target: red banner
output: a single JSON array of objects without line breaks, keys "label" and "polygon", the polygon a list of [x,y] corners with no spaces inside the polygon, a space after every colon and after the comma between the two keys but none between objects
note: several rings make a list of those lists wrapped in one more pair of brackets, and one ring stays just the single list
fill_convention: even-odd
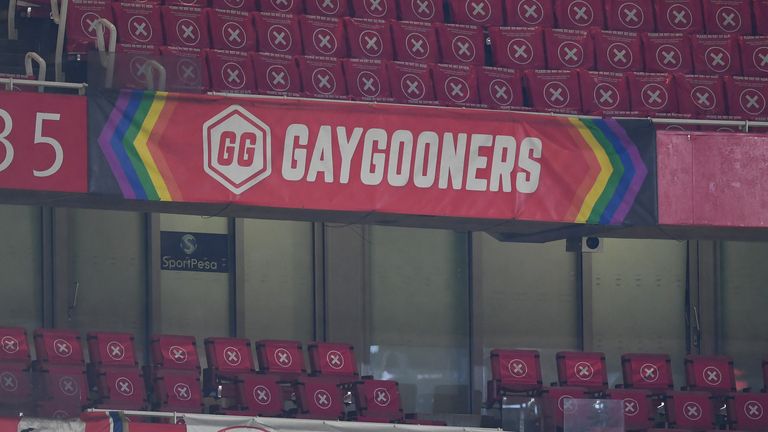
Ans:
[{"label": "red banner", "polygon": [[7,189],[40,190],[62,192],[87,192],[87,128],[86,97],[31,93],[17,93],[7,92],[0,95],[0,188]]},{"label": "red banner", "polygon": [[133,199],[213,203],[226,202],[265,207],[501,219],[610,224],[655,222],[655,187],[647,168],[653,164],[654,132],[648,121],[623,122],[460,109],[269,98],[231,98],[126,91],[90,98],[91,147],[94,158],[91,165],[91,192],[114,193]]}]

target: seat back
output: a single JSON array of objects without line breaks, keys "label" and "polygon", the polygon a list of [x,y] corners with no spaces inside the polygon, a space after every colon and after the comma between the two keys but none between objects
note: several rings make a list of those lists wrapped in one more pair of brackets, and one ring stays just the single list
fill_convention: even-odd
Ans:
[{"label": "seat back", "polygon": [[208,17],[212,44],[212,48],[222,50],[230,50],[246,52],[251,51],[255,51],[257,47],[256,32],[253,26],[253,21],[250,14],[239,10],[232,10],[212,9],[208,11]]},{"label": "seat back", "polygon": [[556,20],[559,28],[587,30],[592,27],[605,28],[605,21],[603,0],[564,0],[554,2],[554,11]]},{"label": "seat back", "polygon": [[408,61],[430,63],[436,63],[440,60],[436,33],[432,23],[391,21],[391,30],[394,43],[394,58],[399,61]]},{"label": "seat back", "polygon": [[594,69],[594,51],[592,38],[588,32],[583,30],[561,29],[545,29],[544,33],[545,39],[545,46],[549,47],[547,51],[547,63],[548,69],[579,69],[590,70]]},{"label": "seat back", "polygon": [[651,32],[655,31],[655,25],[652,0],[605,0],[606,26],[609,30],[620,31],[645,32]]},{"label": "seat back", "polygon": [[337,57],[344,58],[347,54],[347,44],[344,27],[344,22],[340,18],[332,17],[328,17],[308,16],[304,15],[299,17],[299,21],[304,49],[306,55]]},{"label": "seat back", "polygon": [[347,81],[347,87],[351,97],[354,100],[381,102],[393,102],[386,73],[386,62],[379,60],[349,59],[343,60],[344,74]]},{"label": "seat back", "polygon": [[197,351],[196,340],[194,336],[172,335],[154,335],[151,339],[151,359],[153,366],[165,370],[200,370],[200,364]]},{"label": "seat back", "polygon": [[[673,79],[671,74],[630,73],[627,75],[630,94],[630,107],[632,111],[636,111],[644,115],[652,115],[656,116],[660,114],[673,113],[677,111],[677,105],[676,94],[674,90]],[[628,376],[624,375],[625,385]]]},{"label": "seat back", "polygon": [[17,362],[27,364],[30,362],[30,353],[27,333],[24,328],[14,327],[2,327],[0,330],[0,362]]},{"label": "seat back", "polygon": [[442,55],[442,62],[448,64],[458,64],[482,66],[485,64],[485,53],[483,32],[480,27],[471,25],[445,24],[439,22],[436,26],[438,37],[438,41]]},{"label": "seat back", "polygon": [[768,394],[764,393],[733,393],[727,400],[727,414],[729,423],[734,430],[753,431],[764,431],[768,429]]},{"label": "seat back", "polygon": [[280,379],[274,375],[264,375],[251,374],[239,377],[236,386],[236,402],[244,412],[242,414],[257,416],[279,416],[283,414],[283,409],[284,405],[282,389],[278,381]]},{"label": "seat back", "polygon": [[353,395],[355,402],[355,407],[358,416],[380,419],[387,421],[396,421],[403,418],[403,414],[398,384],[396,381],[382,380],[365,380],[356,382],[353,388]]},{"label": "seat back", "polygon": [[401,21],[413,21],[420,22],[441,23],[445,21],[443,5],[441,1],[437,0],[397,0],[397,3]]},{"label": "seat back", "polygon": [[768,0],[755,0],[753,3],[753,11],[755,19],[755,26],[754,30],[756,35],[768,35]]},{"label": "seat back", "polygon": [[[558,381],[561,386],[573,386],[582,387],[592,390],[602,390],[608,388],[607,371],[604,354],[599,352],[557,352],[556,357],[558,376]],[[594,93],[598,93],[595,103],[598,109],[607,109],[624,108],[624,104],[618,106],[623,96],[626,100],[626,87],[623,76],[611,74],[610,78],[616,78],[617,81],[611,80],[603,80],[596,83],[593,90],[589,94],[582,92],[587,100]],[[624,84],[624,94],[620,93],[621,84]],[[625,110],[627,110],[629,105],[627,100]]]},{"label": "seat back", "polygon": [[260,0],[260,8],[256,8],[262,12],[298,15],[304,13],[304,0]]},{"label": "seat back", "polygon": [[118,41],[121,43],[133,44],[154,45],[159,46],[164,45],[165,41],[160,7],[152,4],[132,3],[121,3],[112,4],[115,20],[114,24],[117,28]]},{"label": "seat back", "polygon": [[349,16],[349,5],[348,0],[305,0],[305,13],[308,15],[321,16],[342,17]]},{"label": "seat back", "polygon": [[672,33],[668,34],[656,33],[643,33],[642,37],[645,65],[645,71],[652,73],[676,73],[689,74],[693,72],[693,67],[691,59],[689,39],[683,33]]},{"label": "seat back", "polygon": [[501,390],[516,392],[524,392],[542,389],[542,378],[539,352],[534,350],[517,350],[495,349],[491,351],[490,358],[492,379],[497,382]]},{"label": "seat back", "polygon": [[40,384],[39,388],[42,400],[52,400],[59,404],[66,406],[75,406],[82,407],[87,403],[88,395],[88,388],[86,380],[85,372],[82,367],[53,365],[48,368],[39,372],[39,380]]},{"label": "seat back", "polygon": [[246,339],[221,337],[209,337],[204,340],[207,363],[208,367],[212,369],[217,373],[228,375],[246,374],[254,371],[254,365],[250,342]]},{"label": "seat back", "polygon": [[83,366],[83,352],[80,337],[77,332],[72,330],[52,329],[46,329],[40,328],[35,330],[34,334],[34,338],[37,360],[45,364],[76,365]]},{"label": "seat back", "polygon": [[299,375],[306,372],[304,361],[304,355],[301,343],[296,341],[282,340],[260,340],[255,343],[255,349],[260,371],[273,374],[292,374]]},{"label": "seat back", "polygon": [[747,0],[702,0],[704,21],[707,34],[729,34],[748,35],[752,34],[752,19],[751,1]]},{"label": "seat back", "polygon": [[137,368],[117,367],[108,367],[99,370],[98,374],[97,385],[96,385],[98,396],[97,407],[107,409],[144,410],[147,408],[147,399],[143,376]]},{"label": "seat back", "polygon": [[262,52],[287,55],[298,55],[302,54],[302,42],[297,16],[278,13],[258,12],[254,12],[253,15],[258,36],[259,46],[259,52]]},{"label": "seat back", "polygon": [[30,374],[28,367],[22,363],[10,363],[2,362],[0,365],[0,403],[5,404],[15,404],[27,401],[32,397],[32,386]]},{"label": "seat back", "polygon": [[741,36],[739,42],[744,76],[759,77],[765,77],[768,73],[768,36]]},{"label": "seat back", "polygon": [[111,21],[113,20],[112,11],[110,2],[95,0],[73,0],[68,4],[65,34],[66,32],[66,46],[65,48],[68,53],[85,53],[95,48],[95,43],[97,36],[97,26],[96,21],[101,18],[105,18]]},{"label": "seat back", "polygon": [[713,428],[715,418],[714,417],[715,412],[710,393],[702,392],[686,391],[688,392],[669,392],[667,398],[665,406],[666,410],[667,420],[674,428],[696,430],[707,430]]},{"label": "seat back", "polygon": [[311,370],[313,375],[330,375],[350,377],[354,377],[358,375],[358,371],[353,346],[348,344],[338,343],[318,342],[314,342],[308,345],[309,357]]},{"label": "seat back", "polygon": [[350,57],[364,59],[392,60],[394,58],[393,53],[392,40],[389,22],[382,20],[377,20],[354,18],[345,18],[345,27],[348,40],[347,44],[349,48]]},{"label": "seat back", "polygon": [[170,47],[161,47],[160,51],[167,74],[167,90],[172,91],[199,93],[208,91],[210,84],[207,63],[205,53],[203,50],[192,48]]},{"label": "seat back", "polygon": [[645,430],[654,426],[655,414],[655,406],[652,401],[650,392],[646,390],[628,389],[611,389],[606,393],[606,397],[611,400],[621,400],[623,405],[624,425],[626,430]]},{"label": "seat back", "polygon": [[211,0],[211,6],[213,9],[233,11],[250,12],[257,10],[256,4],[256,0]]},{"label": "seat back", "polygon": [[449,0],[448,5],[454,22],[458,24],[476,25],[483,26],[500,26],[504,24],[504,16],[501,0]]},{"label": "seat back", "polygon": [[117,45],[114,70],[113,85],[116,88],[138,89],[147,90],[147,83],[148,73],[153,73],[152,78],[156,82],[157,78],[148,65],[149,60],[159,60],[159,49],[152,45],[121,44],[122,43]]},{"label": "seat back", "polygon": [[478,106],[480,101],[477,86],[477,74],[475,66],[437,64],[439,65],[432,65],[432,72],[437,100],[444,106]]},{"label": "seat back", "polygon": [[554,430],[554,428],[563,428],[566,414],[578,414],[578,405],[575,400],[587,398],[589,394],[587,388],[577,387],[551,387],[544,392],[542,406],[543,404],[543,413],[546,430]]},{"label": "seat back", "polygon": [[675,74],[675,86],[677,91],[678,111],[683,114],[688,114],[695,117],[722,116],[726,114],[726,100],[722,78],[716,75],[689,75]]},{"label": "seat back", "polygon": [[640,39],[638,33],[595,30],[592,33],[594,44],[596,70],[606,72],[623,72],[643,70],[644,66],[643,61],[643,53]]},{"label": "seat back", "polygon": [[694,35],[690,36],[693,65],[695,74],[716,75],[724,74],[727,75],[741,75],[741,60],[738,49],[738,39],[732,35]]},{"label": "seat back", "polygon": [[253,64],[259,94],[294,96],[299,96],[301,89],[301,79],[296,61],[293,57],[275,54],[261,53],[250,53]]},{"label": "seat back", "polygon": [[388,66],[388,72],[390,83],[390,90],[395,101],[401,103],[432,105],[436,105],[430,67],[424,63],[401,62],[390,62]]},{"label": "seat back", "polygon": [[666,391],[673,388],[673,381],[671,369],[671,361],[669,355],[665,354],[654,354],[628,353],[621,356],[623,379],[625,387],[652,390]]},{"label": "seat back", "polygon": [[544,46],[544,30],[540,27],[490,27],[489,32],[491,44],[492,61],[495,66],[516,69],[546,69],[546,58]]},{"label": "seat back", "polygon": [[510,0],[505,2],[506,8],[506,25],[516,27],[529,27],[538,26],[547,28],[555,26],[553,0]]},{"label": "seat back", "polygon": [[203,408],[203,404],[199,374],[198,370],[171,370],[165,369],[156,373],[153,382],[153,391],[155,398],[155,409],[167,412],[202,412]]},{"label": "seat back", "polygon": [[533,108],[539,111],[564,113],[573,114],[578,114],[582,111],[580,90],[577,72],[574,70],[535,70],[526,72],[526,81],[527,81]]},{"label": "seat back", "polygon": [[235,51],[213,50],[207,50],[207,61],[209,69],[209,75],[211,79],[211,86],[214,91],[230,93],[245,94],[256,94],[256,88],[252,63],[247,53]]},{"label": "seat back", "polygon": [[397,9],[395,0],[351,0],[351,7],[355,18],[376,19],[397,20]]},{"label": "seat back", "polygon": [[191,7],[169,6],[162,6],[162,12],[163,22],[166,32],[166,45],[189,48],[204,49],[210,47],[210,43],[208,27],[208,19],[203,9]]},{"label": "seat back", "polygon": [[488,67],[477,68],[478,76],[478,91],[480,98],[480,103],[492,109],[518,109],[523,106],[522,73],[519,71],[511,69]]},{"label": "seat back", "polygon": [[682,32],[692,34],[699,34],[704,33],[704,23],[701,2],[697,0],[655,0],[654,3],[656,15],[656,23],[657,31],[661,33],[671,33]]},{"label": "seat back", "polygon": [[86,338],[89,349],[89,354],[91,362],[98,367],[121,366],[138,366],[135,353],[134,337],[131,333],[108,332],[92,332],[87,334]]},{"label": "seat back", "polygon": [[303,377],[294,384],[294,390],[296,397],[296,401],[299,411],[299,416],[316,419],[337,420],[344,416],[344,410],[343,395],[339,388],[336,380],[320,377]]},{"label": "seat back", "polygon": [[736,385],[733,362],[732,358],[727,356],[709,356],[689,355],[684,360],[687,385],[691,390],[699,390],[722,394],[736,391]]},{"label": "seat back", "polygon": [[328,57],[298,56],[298,63],[302,81],[303,95],[307,97],[334,99],[347,99],[347,92],[346,83],[343,73],[343,68],[341,59]]}]

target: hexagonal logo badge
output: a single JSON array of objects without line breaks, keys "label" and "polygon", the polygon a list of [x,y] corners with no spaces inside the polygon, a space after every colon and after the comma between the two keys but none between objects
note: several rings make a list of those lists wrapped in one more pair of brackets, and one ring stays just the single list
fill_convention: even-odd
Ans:
[{"label": "hexagonal logo badge", "polygon": [[203,128],[204,162],[204,171],[232,192],[239,195],[270,175],[271,171],[271,132],[269,127],[258,118],[239,105],[232,105],[204,123]]}]

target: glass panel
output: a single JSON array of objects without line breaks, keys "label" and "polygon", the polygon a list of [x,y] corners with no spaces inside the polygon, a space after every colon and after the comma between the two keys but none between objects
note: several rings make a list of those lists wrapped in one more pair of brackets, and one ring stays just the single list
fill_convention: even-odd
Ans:
[{"label": "glass panel", "polygon": [[244,219],[244,251],[245,315],[245,337],[252,339],[284,339],[304,341],[312,341],[314,334],[314,317],[313,232],[311,223],[267,220]]},{"label": "glass panel", "polygon": [[722,319],[721,340],[721,350],[734,358],[739,387],[751,386],[755,390],[762,388],[762,373],[760,369],[761,360],[768,355],[768,339],[765,335],[768,327],[768,296],[765,285],[768,278],[768,267],[765,262],[768,258],[768,243],[736,242],[722,242],[721,253],[721,313]]},{"label": "glass panel", "polygon": [[662,353],[670,354],[672,361],[674,382],[678,386],[684,385],[683,359],[686,354],[685,323],[685,296],[687,257],[687,243],[669,240],[603,239],[604,252],[592,254],[593,312],[593,331],[595,351],[605,352],[608,367],[610,387],[622,382],[620,359],[621,354],[629,352]]},{"label": "glass panel", "polygon": [[3,280],[0,284],[0,298],[4,299],[0,304],[0,326],[24,326],[30,331],[42,324],[42,264],[41,209],[37,207],[0,205],[0,236],[3,240],[0,250],[0,272],[3,276]]},{"label": "glass panel", "polygon": [[469,328],[467,235],[450,231],[384,227],[370,227],[370,339],[370,363],[364,366],[363,374],[371,373],[377,378],[398,380],[406,412],[434,413],[438,412],[459,413],[468,411],[469,381],[468,342]]}]

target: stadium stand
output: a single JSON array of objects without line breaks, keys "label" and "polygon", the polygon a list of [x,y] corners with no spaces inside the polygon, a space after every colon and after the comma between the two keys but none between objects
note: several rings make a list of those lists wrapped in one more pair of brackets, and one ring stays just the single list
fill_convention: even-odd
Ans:
[{"label": "stadium stand", "polygon": [[139,369],[135,356],[134,340],[133,335],[125,333],[94,332],[87,334],[87,340],[90,362],[87,366],[87,374],[90,387],[96,389],[95,406],[100,408],[134,410],[146,410],[148,406],[144,378]]}]

